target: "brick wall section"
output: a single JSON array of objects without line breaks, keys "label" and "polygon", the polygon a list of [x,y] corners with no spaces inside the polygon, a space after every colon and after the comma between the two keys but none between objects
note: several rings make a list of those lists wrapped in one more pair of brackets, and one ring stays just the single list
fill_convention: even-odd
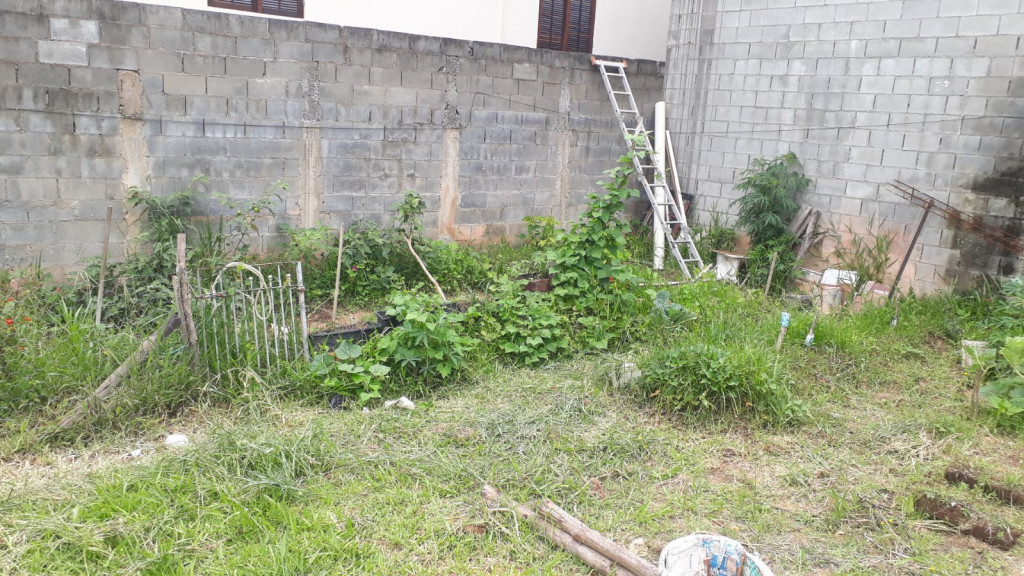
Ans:
[{"label": "brick wall section", "polygon": [[[666,99],[685,178],[705,208],[724,210],[739,195],[733,186],[752,158],[795,151],[815,185],[803,201],[823,210],[840,233],[849,225],[862,231],[871,217],[900,236],[892,255],[901,259],[921,212],[888,190],[884,184],[896,178],[966,211],[985,216],[988,221],[1019,232],[1024,212],[1021,196],[1021,149],[1024,132],[1024,17],[1019,0],[896,0],[852,2],[845,0],[675,0],[666,77]],[[970,272],[1016,273],[1016,259],[950,227],[940,218],[931,215],[907,272],[917,290],[926,292],[970,277]]]},{"label": "brick wall section", "polygon": [[[572,218],[623,150],[600,79],[586,56],[302,22],[102,0],[6,0],[0,12],[0,266],[24,266],[40,258],[45,266],[67,269],[100,252],[106,205],[115,205],[114,256],[119,255],[138,227],[123,201],[128,185],[140,185],[162,195],[182,187],[195,175],[208,175],[210,191],[223,192],[241,203],[280,181],[288,185],[274,217],[260,224],[271,237],[278,223],[335,225],[363,218],[390,222],[391,209],[407,189],[419,191],[428,202],[427,227],[437,232],[443,193],[456,195],[448,234],[466,239],[491,238],[517,233],[523,217],[533,214]],[[632,61],[633,85],[648,114],[662,94],[661,62]],[[132,87],[141,85],[141,114],[129,113]],[[454,191],[441,186],[445,174],[456,174]],[[217,203],[205,198],[200,208],[216,215]]]}]

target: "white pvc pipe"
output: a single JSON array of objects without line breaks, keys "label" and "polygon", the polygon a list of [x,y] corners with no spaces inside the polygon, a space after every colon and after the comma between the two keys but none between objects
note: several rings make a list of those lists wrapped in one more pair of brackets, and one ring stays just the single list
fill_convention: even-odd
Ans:
[{"label": "white pvc pipe", "polygon": [[[666,189],[658,186],[654,191],[656,206],[651,207],[659,212],[660,218],[654,218],[654,249],[653,268],[661,271],[664,267],[665,243],[665,229],[661,224],[665,217],[665,211],[660,207],[666,200]],[[655,140],[654,145],[655,155],[653,159],[657,167],[656,174],[665,175],[666,109],[665,101],[655,103],[655,120],[654,124]],[[665,184],[664,179],[656,177],[655,183]]]}]

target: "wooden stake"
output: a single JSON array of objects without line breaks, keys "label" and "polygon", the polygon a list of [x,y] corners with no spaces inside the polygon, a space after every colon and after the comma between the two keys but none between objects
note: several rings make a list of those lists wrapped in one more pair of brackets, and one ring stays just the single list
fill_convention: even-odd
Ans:
[{"label": "wooden stake", "polygon": [[552,522],[577,541],[600,553],[620,566],[639,576],[658,576],[658,571],[655,566],[626,548],[587,526],[582,522],[569,514],[549,500],[545,500],[538,509],[539,514],[544,518]]},{"label": "wooden stake", "polygon": [[332,325],[336,322],[337,304],[339,294],[342,259],[344,240],[344,227],[342,223],[339,227],[339,234],[338,253],[336,267],[336,277],[333,295],[333,302],[331,319]]},{"label": "wooden stake", "polygon": [[[539,517],[533,510],[524,505],[508,500],[508,509],[523,519],[560,547],[574,555],[595,571],[603,575],[614,574],[624,576],[640,576],[618,566],[612,561],[593,549],[577,541],[570,535],[556,526]],[[500,507],[506,498],[494,488],[485,484],[482,489],[483,498],[490,508]]]},{"label": "wooden stake", "polygon": [[405,240],[410,251],[428,278],[440,295],[443,301],[447,302],[447,299],[443,291],[436,280],[431,274],[420,257],[414,249],[410,237],[403,234]]},{"label": "wooden stake", "polygon": [[786,334],[788,330],[788,327],[782,327],[779,334],[775,348],[776,352],[780,351],[783,342]]},{"label": "wooden stake", "polygon": [[682,196],[681,184],[678,176],[677,165],[677,161],[675,155],[670,132],[666,129],[665,134],[666,148],[671,169],[671,173],[675,191],[676,202],[681,214],[685,214],[684,204]]},{"label": "wooden stake", "polygon": [[176,254],[176,273],[177,279],[174,283],[175,287],[175,301],[181,321],[182,337],[193,353],[193,363],[199,359],[196,353],[198,346],[198,336],[192,313],[190,287],[188,279],[186,260],[186,237],[185,233],[179,233],[177,237]]},{"label": "wooden stake", "polygon": [[906,267],[910,260],[915,246],[922,231],[931,209],[934,205],[934,199],[930,199],[924,208],[922,215],[903,260],[893,281],[890,292],[888,295],[888,300],[892,300],[898,289],[899,284]]},{"label": "wooden stake", "polygon": [[784,311],[781,315],[781,326],[775,349],[777,353],[779,350],[780,352],[782,344],[787,333],[790,322],[790,314]]},{"label": "wooden stake", "polygon": [[97,305],[95,321],[97,325],[101,324],[103,302],[103,298],[105,287],[105,280],[109,250],[109,243],[112,224],[112,215],[113,207],[108,204],[106,216],[100,275],[97,293]]},{"label": "wooden stake", "polygon": [[100,401],[109,397],[114,393],[132,368],[145,360],[161,339],[166,337],[180,326],[180,318],[176,313],[168,318],[163,327],[152,334],[143,342],[135,353],[121,364],[94,392],[90,398],[80,404],[60,421],[59,426],[63,429],[70,428],[82,420],[88,411],[94,408]]},{"label": "wooden stake", "polygon": [[773,252],[771,261],[769,274],[766,285],[764,291],[764,297],[767,298],[769,293],[770,288],[772,283],[773,276],[777,261],[778,256],[778,252]]}]

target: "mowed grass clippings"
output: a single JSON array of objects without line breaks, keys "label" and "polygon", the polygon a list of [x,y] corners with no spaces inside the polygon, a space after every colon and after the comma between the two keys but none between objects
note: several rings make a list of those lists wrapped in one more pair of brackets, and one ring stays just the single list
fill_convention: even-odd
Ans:
[{"label": "mowed grass clippings", "polygon": [[613,389],[604,376],[617,359],[590,358],[537,370],[493,371],[414,410],[328,411],[284,403],[265,413],[230,417],[184,452],[160,448],[154,458],[110,465],[66,486],[50,485],[44,493],[18,481],[5,481],[0,502],[0,566],[5,574],[588,574],[586,567],[505,511],[487,512],[479,494],[481,483],[489,482],[523,503],[548,497],[596,529],[654,559],[662,546],[676,537],[699,531],[719,532],[750,544],[781,574],[1019,574],[1019,551],[1001,552],[913,513],[913,497],[924,492],[962,501],[993,522],[1024,527],[1024,514],[976,491],[945,484],[941,474],[952,461],[980,464],[989,476],[1019,478],[1024,445],[1018,436],[989,431],[973,418],[956,351],[926,338],[871,342],[869,325],[854,346],[832,341],[827,323],[820,346],[810,350],[788,344],[784,351],[812,414],[802,425],[771,429],[747,422],[742,415],[680,418],[654,411],[628,390]]}]

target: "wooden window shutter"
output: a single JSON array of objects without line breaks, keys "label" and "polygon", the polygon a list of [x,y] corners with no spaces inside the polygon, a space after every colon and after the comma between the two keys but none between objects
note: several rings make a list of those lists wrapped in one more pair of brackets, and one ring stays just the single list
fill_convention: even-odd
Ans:
[{"label": "wooden window shutter", "polygon": [[208,6],[222,8],[234,9],[289,17],[304,18],[303,8],[304,0],[208,0]]},{"label": "wooden window shutter", "polygon": [[539,14],[538,39],[537,48],[590,53],[593,46],[593,31],[596,0],[541,0]]},{"label": "wooden window shutter", "polygon": [[262,5],[262,13],[285,16],[289,16],[299,18],[303,18],[303,0],[259,0]]},{"label": "wooden window shutter", "polygon": [[538,33],[538,43],[537,47],[541,49],[564,50],[564,39],[565,7],[567,0],[541,0]]}]

